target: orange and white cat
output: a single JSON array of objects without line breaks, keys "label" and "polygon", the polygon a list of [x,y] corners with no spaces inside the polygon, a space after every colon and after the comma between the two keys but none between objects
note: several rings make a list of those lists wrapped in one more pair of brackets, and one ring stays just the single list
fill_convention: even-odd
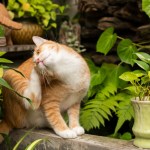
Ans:
[{"label": "orange and white cat", "polygon": [[[12,88],[25,97],[30,98],[32,102],[30,103],[24,98],[20,97],[10,90],[3,87],[3,94],[4,120],[0,124],[0,132],[7,133],[14,128],[42,127],[52,127],[56,134],[64,138],[75,138],[79,135],[84,134],[84,129],[80,126],[79,121],[80,102],[84,98],[87,93],[89,87],[90,81],[90,72],[88,67],[84,59],[76,52],[72,49],[64,45],[51,41],[46,40],[40,37],[34,36],[33,40],[36,45],[34,52],[33,57],[24,62],[21,66],[18,67],[18,70],[24,74],[25,78],[21,75],[15,71],[11,70],[6,71],[3,78],[12,86]],[[66,124],[61,114],[61,113],[67,110],[69,121],[69,125]]]}]

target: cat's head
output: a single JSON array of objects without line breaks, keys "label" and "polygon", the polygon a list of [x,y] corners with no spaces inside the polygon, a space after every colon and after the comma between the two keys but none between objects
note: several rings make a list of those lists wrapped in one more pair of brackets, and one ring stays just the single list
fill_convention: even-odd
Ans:
[{"label": "cat's head", "polygon": [[34,50],[33,60],[37,67],[41,69],[51,68],[51,66],[52,66],[57,62],[58,58],[59,44],[55,42],[47,40],[37,36],[33,36],[33,42],[34,42],[36,46]]}]

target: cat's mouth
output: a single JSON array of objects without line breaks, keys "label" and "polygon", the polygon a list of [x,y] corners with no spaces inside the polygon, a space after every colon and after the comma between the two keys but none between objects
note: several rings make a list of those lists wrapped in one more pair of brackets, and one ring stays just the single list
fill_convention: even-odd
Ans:
[{"label": "cat's mouth", "polygon": [[47,67],[46,62],[45,61],[49,58],[50,54],[49,55],[45,57],[45,58],[41,60],[40,58],[37,58],[35,62],[37,66],[41,67],[39,68]]}]

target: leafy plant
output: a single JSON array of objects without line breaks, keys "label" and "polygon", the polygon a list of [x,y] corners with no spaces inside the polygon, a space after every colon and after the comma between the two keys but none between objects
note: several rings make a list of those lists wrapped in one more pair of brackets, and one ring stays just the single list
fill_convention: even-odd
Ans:
[{"label": "leafy plant", "polygon": [[149,69],[150,59],[150,55],[146,53],[142,52],[137,52],[136,54],[139,58],[140,59],[142,60],[138,61],[140,60],[135,60],[135,63],[143,70],[137,70],[123,73],[120,77],[120,79],[124,80],[125,81],[130,82],[129,87],[125,87],[131,92],[134,93],[135,97],[139,97],[139,100],[145,101],[146,100],[150,100],[149,95],[150,97],[150,88],[149,90],[150,82],[150,73]]},{"label": "leafy plant", "polygon": [[[96,51],[104,54],[108,54],[111,49],[116,46],[118,57],[120,58],[120,62],[118,65],[110,64],[104,64],[100,67],[95,66],[92,62],[88,62],[91,70],[91,85],[88,94],[88,100],[86,100],[83,108],[81,112],[81,123],[87,131],[93,128],[100,128],[101,125],[105,125],[105,121],[110,119],[115,112],[118,118],[114,131],[114,135],[118,134],[117,133],[126,121],[131,121],[133,117],[133,109],[131,105],[131,99],[134,95],[133,90],[127,90],[128,84],[119,79],[123,77],[123,75],[121,76],[124,72],[131,72],[129,68],[133,68],[133,66],[138,66],[144,70],[139,72],[134,72],[136,78],[133,79],[134,83],[140,82],[143,84],[147,83],[146,89],[149,84],[149,62],[150,58],[147,54],[143,52],[138,51],[149,48],[149,46],[140,44],[134,43],[129,39],[125,39],[120,37],[114,32],[114,28],[112,27],[105,30],[101,35],[97,42]],[[115,45],[118,38],[119,41],[118,45]],[[144,95],[148,93],[144,91]],[[139,89],[140,92],[144,89]],[[139,78],[143,78],[140,81]]]},{"label": "leafy plant", "polygon": [[7,9],[9,10],[12,17],[15,18],[21,18],[34,17],[38,20],[37,21],[44,29],[52,27],[56,28],[57,24],[56,23],[56,19],[58,14],[63,14],[64,11],[66,7],[65,5],[63,6],[61,6],[58,4],[53,3],[52,0],[9,0],[8,3]]},{"label": "leafy plant", "polygon": [[131,105],[130,100],[132,96],[127,94],[126,91],[122,91],[126,86],[125,82],[119,79],[119,77],[124,71],[129,70],[125,67],[119,66],[112,64],[105,64],[105,63],[100,67],[95,66],[93,62],[89,60],[88,59],[88,63],[91,70],[91,83],[90,88],[88,92],[88,100],[85,100],[85,102],[84,106],[81,111],[80,121],[84,128],[88,131],[93,128],[100,128],[102,124],[104,127],[105,125],[105,120],[109,121],[111,117],[112,117],[115,112],[119,119],[114,132],[116,135],[117,133],[123,124],[126,120],[131,120],[133,116],[133,111]]}]

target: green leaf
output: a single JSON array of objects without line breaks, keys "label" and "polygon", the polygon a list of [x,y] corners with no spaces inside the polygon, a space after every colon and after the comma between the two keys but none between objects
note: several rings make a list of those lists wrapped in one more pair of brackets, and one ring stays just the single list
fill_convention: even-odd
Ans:
[{"label": "green leaf", "polygon": [[133,61],[138,65],[138,66],[146,71],[149,71],[149,65],[146,63],[142,61],[136,60]]},{"label": "green leaf", "polygon": [[91,79],[90,89],[91,88],[92,88],[97,85],[101,84],[104,80],[106,76],[104,71],[102,70],[103,71],[100,70],[96,73],[92,74]]},{"label": "green leaf", "polygon": [[145,75],[145,72],[142,70],[136,70],[132,72],[138,77],[141,77]]},{"label": "green leaf", "polygon": [[67,6],[60,6],[59,9],[61,13],[63,13],[66,7]]},{"label": "green leaf", "polygon": [[33,141],[30,145],[29,144],[25,150],[34,150],[34,149],[39,143],[43,141],[43,139],[40,139]]},{"label": "green leaf", "polygon": [[0,63],[13,63],[13,62],[9,60],[4,58],[0,58]]},{"label": "green leaf", "polygon": [[131,140],[132,138],[132,134],[129,132],[125,132],[124,134],[120,136],[120,139],[127,140]]},{"label": "green leaf", "polygon": [[6,52],[0,51],[0,57],[4,55],[5,53],[6,55]]},{"label": "green leaf", "polygon": [[135,47],[130,39],[125,39],[121,41],[118,45],[117,49],[117,53],[120,58],[122,62],[124,62],[128,64],[131,64],[133,67],[134,61],[132,60],[137,58],[137,56],[135,54],[137,51],[136,45]]},{"label": "green leaf", "polygon": [[19,11],[18,14],[19,18],[20,17],[24,16],[25,12],[21,11]]},{"label": "green leaf", "polygon": [[[13,2],[13,8],[17,10],[21,7],[20,6],[19,3],[15,2],[14,4]],[[8,0],[10,1],[12,0]],[[11,7],[12,7],[12,6],[11,5]]]},{"label": "green leaf", "polygon": [[51,27],[57,28],[55,27],[57,27],[57,24],[55,23],[51,23]]},{"label": "green leaf", "polygon": [[0,68],[0,77],[2,77],[4,72],[3,68]]},{"label": "green leaf", "polygon": [[0,85],[1,85],[13,91],[14,91],[12,87],[2,78],[0,76]]},{"label": "green leaf", "polygon": [[45,27],[47,27],[49,22],[49,20],[47,19],[43,19],[42,22]]},{"label": "green leaf", "polygon": [[101,35],[97,42],[96,47],[96,51],[99,52],[100,52],[106,55],[111,49],[114,45],[117,39],[117,35],[112,33],[114,32],[114,30],[114,29],[115,28],[111,27],[107,29],[101,34]]},{"label": "green leaf", "polygon": [[100,68],[96,66],[92,60],[90,59],[86,59],[86,61],[90,69],[91,74],[92,73],[94,73],[98,72],[98,71]]},{"label": "green leaf", "polygon": [[[133,86],[129,86],[124,89],[129,91],[131,95],[136,95],[137,93],[137,89],[138,91],[137,87]],[[137,94],[137,96],[138,96],[138,95]]]},{"label": "green leaf", "polygon": [[150,1],[148,0],[142,0],[142,10],[145,11],[145,12],[150,18]]},{"label": "green leaf", "polygon": [[49,13],[45,13],[44,16],[45,19],[50,20],[51,17]]},{"label": "green leaf", "polygon": [[100,96],[104,95],[108,97],[112,94],[113,95],[117,92],[117,88],[121,88],[125,85],[122,80],[122,83],[121,80],[120,81],[119,76],[127,69],[123,68],[120,64],[119,66],[113,65],[105,65],[107,64],[103,65],[101,69],[104,68],[106,73],[104,73],[108,76],[106,76],[104,81],[103,83],[103,87],[100,91],[96,96],[97,97],[102,97]]},{"label": "green leaf", "polygon": [[131,72],[127,72],[123,73],[123,74],[119,76],[119,78],[125,81],[130,81],[131,82],[137,80],[138,78],[135,73]]},{"label": "green leaf", "polygon": [[38,9],[39,13],[41,13],[41,14],[45,13],[45,8],[41,5],[34,5],[34,8]]},{"label": "green leaf", "polygon": [[142,52],[138,52],[136,53],[135,53],[141,60],[146,62],[149,63],[150,61],[150,55],[146,53]]},{"label": "green leaf", "polygon": [[56,19],[56,12],[53,11],[49,14],[51,14],[51,17],[54,22]]}]

